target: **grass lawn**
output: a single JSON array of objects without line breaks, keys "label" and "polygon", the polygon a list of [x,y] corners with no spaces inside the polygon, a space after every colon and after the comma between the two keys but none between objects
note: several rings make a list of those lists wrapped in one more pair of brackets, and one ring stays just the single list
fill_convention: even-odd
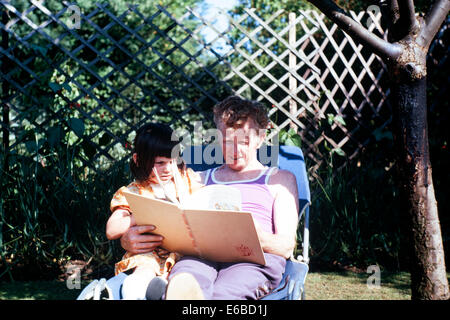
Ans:
[{"label": "grass lawn", "polygon": [[408,272],[393,273],[381,272],[380,284],[380,288],[369,288],[367,284],[368,277],[372,274],[347,272],[324,272],[316,273],[312,272],[307,275],[305,286],[306,296],[306,300],[411,300],[410,280],[410,276]]},{"label": "grass lawn", "polygon": [[[409,300],[411,296],[410,289],[410,280],[409,273],[404,272],[398,273],[381,272],[381,285],[379,289],[371,289],[367,287],[367,279],[371,274],[347,272],[312,272],[308,274],[305,287],[307,300],[405,300]],[[4,282],[0,282],[0,299],[14,300],[18,299],[47,300],[71,300],[76,298],[82,290],[75,289],[69,290],[65,282],[51,281],[39,281],[21,282],[17,281],[12,283]],[[80,288],[84,288],[89,282],[83,282]]]},{"label": "grass lawn", "polygon": [[74,300],[81,292],[81,290],[90,282],[82,283],[80,290],[75,289],[69,290],[67,287],[65,282],[55,280],[53,281],[29,281],[25,282],[21,281],[9,282],[0,282],[0,300]]}]

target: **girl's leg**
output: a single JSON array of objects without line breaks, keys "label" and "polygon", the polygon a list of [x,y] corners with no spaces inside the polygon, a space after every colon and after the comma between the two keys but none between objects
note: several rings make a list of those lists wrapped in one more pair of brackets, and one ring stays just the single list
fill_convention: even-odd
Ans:
[{"label": "girl's leg", "polygon": [[203,293],[203,295],[206,300],[212,299],[214,286],[214,282],[217,277],[217,263],[201,259],[196,257],[190,256],[184,256],[173,266],[168,278],[170,286],[170,281],[176,274],[185,273],[191,274],[197,281]]},{"label": "girl's leg", "polygon": [[223,264],[221,269],[214,284],[214,294],[212,299],[217,300],[237,300],[256,299],[266,291],[272,290],[276,288],[282,279],[282,275],[285,269],[286,259],[280,256],[265,253],[266,266],[250,263],[231,263]]},{"label": "girl's leg", "polygon": [[136,267],[135,271],[130,275],[126,277],[122,285],[122,299],[127,300],[145,300],[146,296],[147,288],[150,282],[156,275],[154,269],[150,267]]}]

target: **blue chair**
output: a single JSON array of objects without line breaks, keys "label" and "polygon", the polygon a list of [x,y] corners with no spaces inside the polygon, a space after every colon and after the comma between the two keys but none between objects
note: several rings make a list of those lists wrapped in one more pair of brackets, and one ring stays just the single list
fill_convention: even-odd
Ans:
[{"label": "blue chair", "polygon": [[[299,222],[304,215],[303,246],[302,254],[295,259],[291,258],[287,262],[283,277],[278,287],[269,294],[263,297],[262,300],[293,300],[306,299],[304,285],[309,268],[309,258],[308,254],[309,242],[309,218],[310,194],[309,183],[303,154],[301,149],[295,146],[281,146],[278,148],[274,148],[264,145],[258,150],[258,159],[264,164],[270,166],[276,166],[281,169],[289,171],[295,175],[297,182],[299,197]],[[192,146],[188,152],[183,152],[183,158],[187,165],[195,171],[202,171],[219,166],[220,164],[211,163],[213,161],[207,161],[212,164],[205,163],[205,159],[223,159],[220,148],[218,147],[205,150],[205,146]],[[221,152],[216,157],[215,151]]]},{"label": "blue chair", "polygon": [[[310,195],[309,185],[303,153],[300,148],[293,146],[281,146],[278,148],[272,148],[269,146],[263,146],[258,153],[258,159],[264,164],[271,166],[277,166],[281,169],[288,170],[296,176],[299,195],[299,221],[304,216],[303,248],[302,255],[298,255],[297,259],[292,258],[287,261],[286,268],[279,286],[267,295],[261,298],[261,300],[294,300],[305,299],[305,292],[304,285],[309,268],[308,266],[309,260],[308,254],[309,242],[309,217]],[[221,152],[219,148],[215,148],[206,150],[204,146],[193,146],[183,153],[183,158],[189,167],[196,171],[203,171],[220,165],[207,160],[205,162],[205,152],[208,152],[209,158],[223,159],[220,153],[215,158],[215,151]],[[100,281],[95,285],[101,286],[100,290],[107,289],[110,299],[117,300],[121,298],[120,288],[124,280],[127,276],[124,272],[106,281]],[[77,299],[84,299],[89,296],[92,296],[92,291],[99,291],[99,288],[94,289],[90,288],[96,286],[91,284],[83,290]],[[270,153],[270,157],[266,156]]]},{"label": "blue chair", "polygon": [[280,168],[289,171],[296,176],[299,198],[299,222],[304,215],[304,223],[302,249],[302,254],[295,259],[290,258],[287,262],[284,274],[279,286],[270,294],[261,300],[294,300],[305,299],[306,295],[304,286],[307,274],[309,270],[309,209],[311,202],[309,184],[304,157],[301,149],[294,146],[280,146],[277,166]]}]

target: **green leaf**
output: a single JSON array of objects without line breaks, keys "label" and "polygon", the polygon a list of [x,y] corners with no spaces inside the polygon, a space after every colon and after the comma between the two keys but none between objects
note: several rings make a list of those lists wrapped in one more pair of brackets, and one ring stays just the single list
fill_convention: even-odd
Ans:
[{"label": "green leaf", "polygon": [[334,121],[334,117],[335,117],[334,115],[329,113],[328,115],[327,113],[327,117],[328,123],[330,126],[332,125]]},{"label": "green leaf", "polygon": [[289,136],[284,142],[285,145],[288,146],[295,146],[295,143]]},{"label": "green leaf", "polygon": [[297,134],[290,136],[286,141],[285,145],[290,145],[294,146],[301,147],[301,137],[298,135]]},{"label": "green leaf", "polygon": [[295,129],[294,128],[290,128],[288,131],[288,134],[291,136],[298,134],[297,133]]},{"label": "green leaf", "polygon": [[71,93],[72,89],[68,83],[66,82],[62,84],[62,88],[66,89],[69,93],[70,91]]},{"label": "green leaf", "polygon": [[281,129],[283,130],[280,130],[279,135],[279,139],[280,143],[285,143],[286,138],[287,140],[288,134],[285,129]]},{"label": "green leaf", "polygon": [[55,92],[59,91],[62,88],[60,84],[54,82],[50,82],[49,85],[51,89]]},{"label": "green leaf", "polygon": [[48,129],[47,134],[47,142],[48,142],[50,147],[52,148],[56,146],[62,139],[62,133],[63,135],[62,128],[60,127],[52,127]]},{"label": "green leaf", "polygon": [[334,152],[340,156],[344,157],[345,155],[344,151],[342,149],[338,148],[335,148],[331,151]]},{"label": "green leaf", "polygon": [[350,252],[348,247],[347,244],[343,243],[341,245],[341,249],[344,253],[348,255],[349,253]]},{"label": "green leaf", "polygon": [[345,126],[346,124],[342,116],[339,115],[334,117],[334,121],[338,122]]},{"label": "green leaf", "polygon": [[328,116],[327,117],[328,123],[330,126],[335,122],[339,123],[345,126],[346,125],[345,121],[341,115],[335,115],[330,113],[326,115]]},{"label": "green leaf", "polygon": [[70,118],[68,122],[69,122],[69,127],[75,132],[77,136],[82,137],[84,132],[85,128],[84,124],[82,120],[78,118]]}]

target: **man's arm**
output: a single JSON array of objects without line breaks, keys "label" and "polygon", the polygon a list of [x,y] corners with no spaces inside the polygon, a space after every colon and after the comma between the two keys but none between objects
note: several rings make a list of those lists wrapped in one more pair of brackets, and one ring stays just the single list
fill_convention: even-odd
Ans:
[{"label": "man's arm", "polygon": [[258,234],[264,252],[276,254],[288,258],[292,255],[295,247],[299,205],[298,200],[298,190],[295,176],[290,172],[283,170],[276,170],[276,173],[272,174],[269,180],[269,187],[275,191],[275,199],[273,209],[275,230],[275,234],[262,231],[258,226],[257,228]]},{"label": "man's arm", "polygon": [[148,234],[155,230],[154,225],[137,226],[133,217],[128,210],[122,209],[116,209],[107,221],[106,230],[106,235],[108,240],[114,240],[120,238],[121,245],[125,250],[134,254],[150,252],[162,244],[162,237],[157,235]]},{"label": "man's arm", "polygon": [[[156,228],[152,225],[142,226],[131,225],[126,231],[121,234],[120,238],[120,242],[123,249],[130,252],[135,254],[148,252],[153,250],[157,247],[161,245],[163,237],[158,235],[154,235],[150,233]],[[203,184],[206,176],[206,170],[201,172],[197,172],[193,177],[197,183]]]},{"label": "man's arm", "polygon": [[155,226],[151,225],[142,225],[138,226],[136,225],[131,227],[121,236],[120,241],[122,248],[131,253],[136,254],[150,252],[152,251],[162,244],[163,237],[159,235],[151,234],[151,232],[155,230]]}]

